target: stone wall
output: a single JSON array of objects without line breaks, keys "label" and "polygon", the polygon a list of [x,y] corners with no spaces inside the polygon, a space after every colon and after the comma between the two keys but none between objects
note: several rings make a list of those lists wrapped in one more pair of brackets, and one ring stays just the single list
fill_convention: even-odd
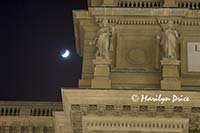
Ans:
[{"label": "stone wall", "polygon": [[[94,71],[94,66],[93,61],[95,58],[96,46],[90,44],[94,39],[98,30],[99,30],[103,19],[107,19],[110,26],[114,27],[115,31],[113,35],[113,45],[114,49],[111,55],[112,64],[111,65],[111,79],[113,88],[125,88],[129,89],[134,88],[160,88],[160,80],[162,79],[160,61],[162,57],[162,48],[157,36],[161,36],[163,29],[169,21],[173,21],[174,26],[179,34],[178,42],[176,50],[178,59],[181,63],[180,68],[180,74],[181,87],[184,89],[189,89],[188,87],[195,89],[200,89],[200,72],[191,72],[188,68],[188,45],[192,42],[200,42],[200,10],[194,10],[186,8],[180,8],[176,7],[170,8],[166,7],[164,8],[160,7],[156,8],[129,8],[125,7],[121,8],[119,7],[113,8],[100,6],[100,7],[91,6],[87,11],[73,11],[74,21],[75,36],[77,52],[80,56],[83,56],[82,75],[79,85],[82,88],[86,87],[91,87],[91,79],[93,79]],[[199,4],[199,1],[192,1],[196,2],[195,7]],[[179,1],[174,2],[178,3]]]},{"label": "stone wall", "polygon": [[[115,131],[124,133],[133,131],[138,132],[152,131],[159,132],[163,131],[167,132],[190,133],[200,132],[200,111],[199,100],[200,98],[199,91],[194,92],[188,91],[169,91],[147,90],[134,90],[104,89],[66,89],[62,89],[63,102],[66,116],[65,117],[67,122],[72,124],[71,125],[72,130],[68,130],[68,133],[85,133],[99,131],[106,133],[114,132]],[[180,98],[189,97],[189,101],[173,101],[174,94]],[[142,97],[147,97],[157,97],[157,101],[150,101],[142,99]],[[168,98],[172,100],[162,102],[162,98]],[[70,125],[65,125],[68,127]]]}]

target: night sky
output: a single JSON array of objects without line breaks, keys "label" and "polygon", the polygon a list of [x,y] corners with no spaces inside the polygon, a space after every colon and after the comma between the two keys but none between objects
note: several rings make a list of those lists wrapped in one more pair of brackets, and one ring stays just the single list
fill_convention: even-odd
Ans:
[{"label": "night sky", "polygon": [[[1,60],[0,69],[0,100],[13,101],[61,101],[61,87],[77,87],[78,81],[80,79],[81,73],[82,58],[77,55],[75,51],[73,26],[72,15],[72,9],[87,9],[87,0],[5,0],[2,5],[1,10],[1,35],[0,62]],[[61,56],[61,51],[67,48],[71,51],[71,56],[67,59],[63,59]]]}]

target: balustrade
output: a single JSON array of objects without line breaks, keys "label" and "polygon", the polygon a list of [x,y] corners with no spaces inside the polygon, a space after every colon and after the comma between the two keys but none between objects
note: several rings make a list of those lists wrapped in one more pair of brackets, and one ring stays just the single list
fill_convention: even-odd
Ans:
[{"label": "balustrade", "polygon": [[196,9],[200,9],[200,0],[186,0],[188,1],[184,0],[178,0],[176,1],[177,7],[181,8],[185,8]]},{"label": "balustrade", "polygon": [[62,104],[60,103],[49,103],[31,102],[0,102],[0,116],[52,116],[52,112],[55,111],[62,111]]}]

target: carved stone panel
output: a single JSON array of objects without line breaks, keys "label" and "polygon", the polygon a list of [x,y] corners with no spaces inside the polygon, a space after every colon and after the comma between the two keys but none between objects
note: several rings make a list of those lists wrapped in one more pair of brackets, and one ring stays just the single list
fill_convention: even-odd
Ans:
[{"label": "carved stone panel", "polygon": [[155,56],[156,46],[155,41],[156,43],[155,36],[151,34],[133,33],[119,33],[117,37],[116,52],[116,68],[126,68],[131,69],[129,68],[135,69],[138,71],[151,71],[155,69]]}]

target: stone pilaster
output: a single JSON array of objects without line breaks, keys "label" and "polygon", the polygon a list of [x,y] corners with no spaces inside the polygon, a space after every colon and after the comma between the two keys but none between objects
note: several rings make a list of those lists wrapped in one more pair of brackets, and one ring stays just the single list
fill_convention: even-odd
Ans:
[{"label": "stone pilaster", "polygon": [[173,107],[166,107],[165,110],[165,116],[168,117],[172,117],[174,114]]},{"label": "stone pilaster", "polygon": [[44,127],[39,127],[39,133],[44,133]]},{"label": "stone pilaster", "polygon": [[29,126],[28,128],[27,126],[28,133],[33,133],[33,127]]},{"label": "stone pilaster", "polygon": [[54,131],[52,127],[47,127],[46,129],[46,133],[53,133]]},{"label": "stone pilaster", "polygon": [[10,133],[10,127],[6,126],[4,128],[5,133]]},{"label": "stone pilaster", "polygon": [[110,72],[110,68],[111,60],[109,59],[98,58],[94,60],[93,59],[94,67],[94,78],[92,80],[91,84],[91,88],[111,88]]},{"label": "stone pilaster", "polygon": [[155,117],[156,115],[156,107],[154,106],[148,106],[148,112],[149,110],[148,116],[151,117]]},{"label": "stone pilaster", "polygon": [[139,106],[132,106],[131,109],[131,115],[133,116],[137,116],[139,112]]},{"label": "stone pilaster", "polygon": [[106,107],[105,105],[98,105],[97,108],[98,109],[97,113],[100,117],[101,116],[105,115]]},{"label": "stone pilaster", "polygon": [[190,117],[191,113],[191,107],[184,107],[183,110],[183,117],[188,118]]},{"label": "stone pilaster", "polygon": [[21,133],[22,132],[21,128],[22,130],[21,126],[17,126],[19,127],[16,127],[16,133]]},{"label": "stone pilaster", "polygon": [[117,116],[121,116],[122,114],[122,105],[115,105],[114,108],[114,115]]},{"label": "stone pilaster", "polygon": [[106,7],[113,6],[114,2],[114,0],[104,0],[102,6],[108,6]]},{"label": "stone pilaster", "polygon": [[161,89],[172,90],[177,90],[181,89],[180,72],[179,73],[180,69],[179,71],[180,65],[180,61],[174,59],[170,59],[164,58],[165,59],[161,60],[162,70],[162,76],[161,85]]},{"label": "stone pilaster", "polygon": [[164,7],[177,7],[175,0],[164,0]]}]

